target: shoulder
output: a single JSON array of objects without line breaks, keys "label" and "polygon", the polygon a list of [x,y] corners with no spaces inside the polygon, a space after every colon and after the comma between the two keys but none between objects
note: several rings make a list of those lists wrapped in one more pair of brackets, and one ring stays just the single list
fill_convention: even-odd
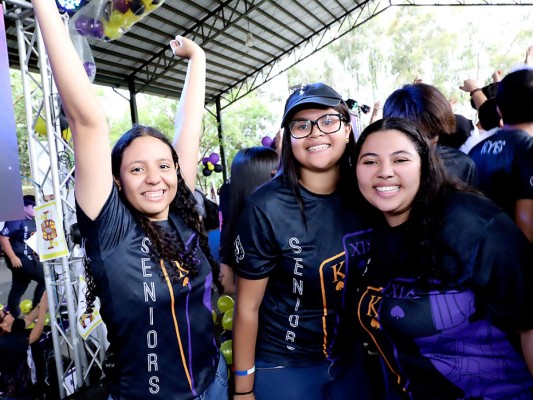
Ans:
[{"label": "shoulder", "polygon": [[490,221],[495,215],[503,212],[500,208],[487,198],[481,195],[471,192],[462,192],[458,191],[450,194],[445,209],[445,221],[450,222],[456,219],[457,224],[464,225],[475,222],[478,224],[486,221]]},{"label": "shoulder", "polygon": [[5,222],[4,226],[0,233],[0,235],[4,236],[8,236],[12,233],[20,229],[20,225],[21,226],[23,221],[21,220],[17,220],[13,221],[9,221]]},{"label": "shoulder", "polygon": [[442,234],[442,238],[447,245],[466,262],[474,259],[481,243],[490,240],[490,236],[497,236],[506,232],[510,232],[517,229],[513,221],[507,216],[503,210],[486,197],[474,193],[466,192],[455,192],[450,195],[446,203]]},{"label": "shoulder", "polygon": [[285,183],[282,177],[277,177],[267,182],[255,190],[249,197],[247,201],[248,204],[254,204],[260,206],[265,206],[270,203],[279,201],[282,198],[286,196],[291,194],[289,187]]},{"label": "shoulder", "polygon": [[511,129],[499,129],[492,135],[486,138],[472,148],[468,155],[473,156],[487,154],[499,154],[504,148],[516,151],[517,150],[526,152],[533,151],[533,137],[523,130]]},{"label": "shoulder", "polygon": [[451,160],[455,162],[459,161],[468,164],[474,164],[473,160],[467,155],[461,151],[452,147],[439,145],[437,149],[439,154],[444,161]]}]

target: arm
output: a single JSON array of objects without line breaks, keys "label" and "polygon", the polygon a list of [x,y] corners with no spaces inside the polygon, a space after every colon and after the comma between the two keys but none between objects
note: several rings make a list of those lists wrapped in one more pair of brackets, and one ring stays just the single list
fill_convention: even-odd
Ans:
[{"label": "arm", "polygon": [[[485,95],[481,90],[476,90],[481,88],[476,80],[472,79],[468,79],[464,81],[463,86],[459,86],[460,89],[470,94],[472,98],[477,110],[487,99]],[[472,93],[475,89],[477,92]]]},{"label": "arm", "polygon": [[527,365],[530,372],[533,376],[533,330],[524,331],[520,332],[520,336],[522,352]]},{"label": "arm", "polygon": [[35,321],[35,325],[30,332],[29,343],[31,344],[37,341],[41,336],[43,332],[46,315],[48,309],[48,305],[47,292],[45,291],[42,296],[40,302],[25,318],[26,327]]},{"label": "arm", "polygon": [[503,72],[500,70],[496,70],[493,74],[492,76],[493,82],[500,82],[503,78]]},{"label": "arm", "polygon": [[531,47],[530,45],[526,51],[526,54],[524,63],[527,65],[533,65],[533,44]]},{"label": "arm", "polygon": [[220,268],[219,279],[224,289],[224,294],[233,295],[236,293],[235,286],[235,276],[233,268],[227,264],[223,263],[220,263]]},{"label": "arm", "polygon": [[202,129],[202,117],[205,98],[206,64],[205,54],[201,48],[191,40],[177,36],[176,40],[171,41],[170,44],[174,54],[189,60],[185,82],[176,113],[175,120],[175,131],[173,145],[179,157],[179,161],[181,172],[189,189],[194,192],[196,182],[199,146]]},{"label": "arm", "polygon": [[533,199],[521,199],[517,200],[515,210],[515,221],[516,223],[531,243],[533,243]]},{"label": "arm", "polygon": [[[243,371],[252,368],[255,364],[255,351],[258,328],[258,318],[259,308],[262,301],[267,284],[268,278],[256,280],[250,280],[239,277],[237,279],[237,297],[235,307],[233,334],[233,358],[235,370]],[[254,373],[247,376],[235,376],[235,392],[247,392],[253,389],[254,385]],[[255,398],[254,394],[235,396],[235,400],[250,400]]]},{"label": "arm", "polygon": [[15,253],[12,248],[9,237],[5,236],[0,236],[0,244],[5,254],[9,259],[11,263],[14,268],[19,268],[23,265],[20,259]]},{"label": "arm", "polygon": [[111,164],[107,122],[103,111],[97,97],[93,92],[91,84],[66,30],[55,4],[54,0],[33,0],[32,2],[46,47],[56,85],[60,94],[69,124],[73,134],[75,158],[76,178],[76,196],[78,203],[90,218],[96,218],[110,193],[112,186]]},{"label": "arm", "polygon": [[380,101],[378,101],[380,100],[376,101],[373,107],[372,114],[369,122],[370,124],[376,121],[382,117],[382,110],[383,108]]}]

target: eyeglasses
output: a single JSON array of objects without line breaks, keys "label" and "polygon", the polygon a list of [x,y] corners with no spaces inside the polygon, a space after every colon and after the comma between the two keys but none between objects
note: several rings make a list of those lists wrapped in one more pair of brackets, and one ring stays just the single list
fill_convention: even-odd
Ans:
[{"label": "eyeglasses", "polygon": [[3,323],[4,320],[7,315],[10,315],[10,312],[8,311],[4,311],[3,317],[2,315],[0,318],[0,324]]},{"label": "eyeglasses", "polygon": [[311,133],[315,124],[321,133],[330,134],[339,131],[342,125],[342,122],[346,122],[346,119],[340,114],[325,114],[314,121],[303,119],[292,120],[288,126],[292,137],[296,139],[302,139],[308,137]]}]

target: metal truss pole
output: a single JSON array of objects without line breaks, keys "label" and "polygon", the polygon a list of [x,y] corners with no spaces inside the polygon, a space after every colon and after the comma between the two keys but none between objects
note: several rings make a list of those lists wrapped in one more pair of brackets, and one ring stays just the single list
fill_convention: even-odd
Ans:
[{"label": "metal truss pole", "polygon": [[[53,194],[56,201],[57,215],[62,217],[62,228],[67,234],[74,219],[75,213],[73,190],[73,151],[62,137],[59,119],[59,98],[50,70],[44,44],[37,25],[34,19],[31,3],[23,0],[4,0],[5,16],[15,19],[27,124],[29,157],[37,203],[42,205],[45,195]],[[79,261],[65,257],[49,262],[43,263],[46,287],[48,294],[52,337],[60,397],[64,398],[77,390],[80,386],[89,384],[89,368],[96,364],[101,370],[105,351],[105,339],[100,335],[92,337],[86,342],[81,341],[77,331],[76,316],[76,297],[78,285],[78,276],[73,265]],[[40,140],[34,129],[40,116],[46,122],[47,142]],[[40,83],[35,75],[29,73],[29,63],[32,56],[37,57],[40,71]],[[74,375],[76,379],[69,383],[66,378]],[[67,319],[62,312],[66,307]],[[87,352],[90,356],[90,361],[87,360]]]}]

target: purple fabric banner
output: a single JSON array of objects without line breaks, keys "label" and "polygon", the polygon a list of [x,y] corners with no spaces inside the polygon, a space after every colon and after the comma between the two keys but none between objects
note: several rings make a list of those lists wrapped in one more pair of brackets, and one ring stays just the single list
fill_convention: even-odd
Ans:
[{"label": "purple fabric banner", "polygon": [[3,12],[3,7],[0,6],[0,193],[0,221],[4,221],[24,219],[25,215],[23,208],[21,176],[20,175],[20,162],[18,152],[18,145],[10,80],[7,45]]}]

